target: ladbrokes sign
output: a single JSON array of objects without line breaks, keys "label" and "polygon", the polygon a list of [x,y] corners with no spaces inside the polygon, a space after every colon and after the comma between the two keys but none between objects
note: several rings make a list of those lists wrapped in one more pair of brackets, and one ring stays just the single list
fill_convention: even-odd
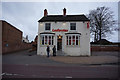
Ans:
[{"label": "ladbrokes sign", "polygon": [[66,29],[52,29],[53,32],[68,32],[68,30]]}]

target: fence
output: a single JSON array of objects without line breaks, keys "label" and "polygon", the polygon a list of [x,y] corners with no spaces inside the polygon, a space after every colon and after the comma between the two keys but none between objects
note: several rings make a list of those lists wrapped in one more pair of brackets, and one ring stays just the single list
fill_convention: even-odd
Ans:
[{"label": "fence", "polygon": [[117,45],[91,45],[91,51],[120,51],[120,47]]}]

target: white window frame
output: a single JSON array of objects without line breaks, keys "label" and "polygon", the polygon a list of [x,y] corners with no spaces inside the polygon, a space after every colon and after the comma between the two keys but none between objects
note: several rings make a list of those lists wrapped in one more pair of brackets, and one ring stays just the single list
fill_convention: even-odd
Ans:
[{"label": "white window frame", "polygon": [[[51,23],[45,23],[45,31],[51,31]],[[50,30],[46,30],[46,24],[50,24]]]},{"label": "white window frame", "polygon": [[[66,37],[66,45],[68,46],[75,46],[80,46],[79,41],[80,43],[80,35],[78,34],[67,34]],[[75,36],[75,43],[74,45],[73,44],[73,36]],[[71,37],[71,44],[69,44],[70,42],[69,41],[69,37]],[[76,40],[78,40],[78,45],[76,45]],[[67,44],[67,35],[68,37],[68,45]],[[78,39],[76,39],[77,38],[78,36]]]},{"label": "white window frame", "polygon": [[[41,41],[41,45],[54,45],[54,35],[52,34],[41,34],[40,37],[41,38],[40,41]],[[48,43],[49,41],[49,36],[51,36],[51,44]],[[47,40],[47,44],[45,44],[45,36],[47,36]],[[44,36],[44,44],[42,44],[43,42],[42,43],[43,39],[42,41],[43,38]],[[52,38],[53,35],[53,39]],[[53,44],[52,41],[53,40]]]},{"label": "white window frame", "polygon": [[[74,23],[70,23],[70,31],[76,31],[77,30],[76,23],[72,22]],[[75,24],[75,30],[71,30],[71,24]]]}]

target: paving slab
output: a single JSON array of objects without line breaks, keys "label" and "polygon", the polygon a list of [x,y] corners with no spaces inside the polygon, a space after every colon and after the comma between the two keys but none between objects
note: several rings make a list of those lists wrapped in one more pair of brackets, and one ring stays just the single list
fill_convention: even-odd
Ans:
[{"label": "paving slab", "polygon": [[52,60],[66,63],[72,63],[85,64],[99,64],[112,63],[117,63],[118,62],[118,58],[114,56],[97,56],[83,57],[76,57],[62,56],[59,56],[55,57],[50,57],[51,60],[52,58]]}]

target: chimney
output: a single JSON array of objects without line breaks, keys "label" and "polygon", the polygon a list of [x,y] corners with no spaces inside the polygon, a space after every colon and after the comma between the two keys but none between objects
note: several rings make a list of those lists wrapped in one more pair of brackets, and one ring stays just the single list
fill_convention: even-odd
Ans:
[{"label": "chimney", "polygon": [[44,16],[47,16],[48,13],[46,8],[44,11]]},{"label": "chimney", "polygon": [[28,40],[28,35],[26,35],[26,39]]},{"label": "chimney", "polygon": [[66,16],[66,8],[64,8],[63,11],[63,16]]}]

